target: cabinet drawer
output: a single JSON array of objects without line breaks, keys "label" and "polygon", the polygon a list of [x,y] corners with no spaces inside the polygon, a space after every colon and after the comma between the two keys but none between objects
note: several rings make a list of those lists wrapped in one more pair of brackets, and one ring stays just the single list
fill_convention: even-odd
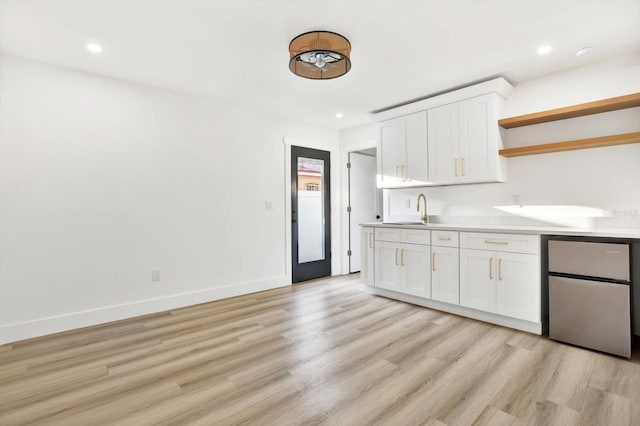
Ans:
[{"label": "cabinet drawer", "polygon": [[375,227],[375,240],[380,241],[401,242],[401,229],[395,228],[387,228]]},{"label": "cabinet drawer", "polygon": [[406,243],[427,245],[430,244],[430,232],[427,230],[405,229],[401,229],[401,236],[402,242]]},{"label": "cabinet drawer", "polygon": [[464,232],[460,234],[460,247],[463,248],[495,251],[536,254],[540,253],[540,243],[539,236],[535,235],[508,234],[488,233],[476,233]]},{"label": "cabinet drawer", "polygon": [[438,231],[432,230],[431,237],[432,245],[436,246],[451,247],[459,247],[459,233],[455,231]]}]

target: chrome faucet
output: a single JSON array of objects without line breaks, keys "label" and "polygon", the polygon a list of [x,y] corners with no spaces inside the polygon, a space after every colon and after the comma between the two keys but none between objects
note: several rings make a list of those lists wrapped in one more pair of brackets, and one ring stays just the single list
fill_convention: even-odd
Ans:
[{"label": "chrome faucet", "polygon": [[421,222],[424,224],[428,223],[427,206],[427,200],[426,196],[422,193],[421,192],[418,196],[417,201],[417,211],[420,211],[420,200],[423,199],[424,201],[424,210],[421,217]]}]

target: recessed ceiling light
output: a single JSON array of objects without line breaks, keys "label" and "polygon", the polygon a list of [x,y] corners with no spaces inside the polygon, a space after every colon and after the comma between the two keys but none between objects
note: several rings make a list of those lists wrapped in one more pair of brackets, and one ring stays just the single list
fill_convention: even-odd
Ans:
[{"label": "recessed ceiling light", "polygon": [[588,55],[594,50],[594,47],[590,46],[586,46],[576,51],[576,56],[580,57]]},{"label": "recessed ceiling light", "polygon": [[93,42],[91,42],[86,44],[86,49],[91,53],[95,54],[99,54],[103,52],[103,48],[100,44]]},{"label": "recessed ceiling light", "polygon": [[540,55],[545,55],[549,53],[553,50],[552,46],[548,45],[543,45],[545,46],[542,46],[537,49],[537,53]]},{"label": "recessed ceiling light", "polygon": [[344,114],[340,112],[339,112],[335,114],[336,118],[343,118],[344,116]]}]

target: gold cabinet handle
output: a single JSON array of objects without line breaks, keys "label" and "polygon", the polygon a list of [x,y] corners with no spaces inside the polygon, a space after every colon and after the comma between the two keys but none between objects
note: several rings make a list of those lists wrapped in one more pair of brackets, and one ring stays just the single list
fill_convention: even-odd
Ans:
[{"label": "gold cabinet handle", "polygon": [[489,278],[492,279],[493,279],[492,265],[493,261],[493,257],[492,256],[489,260]]},{"label": "gold cabinet handle", "polygon": [[446,241],[450,241],[451,239],[450,237],[440,236],[437,238],[440,240]]},{"label": "gold cabinet handle", "polygon": [[395,265],[398,266],[398,250],[396,247],[395,252],[394,258],[395,262]]},{"label": "gold cabinet handle", "polygon": [[507,241],[502,241],[488,240],[483,241],[487,244],[494,244],[503,245],[507,245],[510,243]]},{"label": "gold cabinet handle", "polygon": [[502,280],[502,270],[501,263],[502,265],[502,260],[500,257],[498,260],[498,280]]},{"label": "gold cabinet handle", "polygon": [[456,157],[454,160],[454,173],[457,178],[458,175],[458,160]]},{"label": "gold cabinet handle", "polygon": [[404,249],[401,249],[400,254],[400,258],[401,266],[404,266]]},{"label": "gold cabinet handle", "polygon": [[373,248],[373,233],[368,233],[369,248]]},{"label": "gold cabinet handle", "polygon": [[461,175],[464,176],[465,176],[465,170],[464,161],[464,157],[462,157],[461,160]]},{"label": "gold cabinet handle", "polygon": [[435,258],[436,254],[434,251],[432,254],[432,271],[436,272],[435,262]]}]

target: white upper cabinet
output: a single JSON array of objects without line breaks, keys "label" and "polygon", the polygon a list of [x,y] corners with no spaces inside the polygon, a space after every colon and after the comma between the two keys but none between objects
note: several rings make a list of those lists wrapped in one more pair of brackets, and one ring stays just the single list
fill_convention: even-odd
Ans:
[{"label": "white upper cabinet", "polygon": [[388,110],[372,114],[372,118],[379,122],[378,150],[378,186],[384,188],[408,187],[506,181],[506,159],[499,156],[499,150],[503,148],[497,120],[503,99],[513,88],[505,79],[498,78],[493,80],[436,96]]},{"label": "white upper cabinet", "polygon": [[428,110],[428,147],[429,169],[429,177],[432,182],[449,183],[454,183],[458,173],[459,143],[458,104],[450,104]]},{"label": "white upper cabinet", "polygon": [[497,123],[496,109],[499,98],[494,94],[489,94],[428,110],[428,136],[429,180],[431,184],[454,184],[504,181],[506,174],[506,162],[498,156],[498,152],[502,145]]},{"label": "white upper cabinet", "polygon": [[378,187],[391,187],[398,186],[402,181],[402,176],[400,172],[400,168],[403,163],[404,153],[404,144],[405,132],[404,121],[401,119],[392,119],[380,124],[379,129],[378,154]]},{"label": "white upper cabinet", "polygon": [[418,184],[423,185],[428,182],[428,169],[427,128],[427,116],[426,112],[420,112],[404,117],[406,130],[405,143],[406,168],[404,177],[406,183],[412,186]]},{"label": "white upper cabinet", "polygon": [[426,110],[416,113],[385,121],[379,124],[378,157],[378,186],[385,188],[421,186],[426,185],[428,180],[427,139],[427,127]]}]

